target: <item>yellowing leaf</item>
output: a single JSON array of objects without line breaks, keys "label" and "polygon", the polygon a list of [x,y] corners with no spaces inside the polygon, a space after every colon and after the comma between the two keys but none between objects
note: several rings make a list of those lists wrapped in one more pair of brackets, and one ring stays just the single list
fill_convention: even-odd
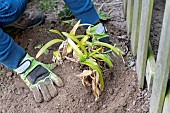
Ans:
[{"label": "yellowing leaf", "polygon": [[73,53],[73,58],[76,62],[79,61],[80,61],[80,59],[76,53],[75,52],[74,50]]},{"label": "yellowing leaf", "polygon": [[83,64],[88,66],[94,70],[96,70],[99,74],[99,79],[102,91],[103,89],[104,91],[104,81],[102,75],[102,71],[98,64],[93,60],[85,60],[84,62],[80,62]]},{"label": "yellowing leaf", "polygon": [[107,47],[114,51],[117,55],[120,55],[121,53],[121,51],[117,48],[107,43],[97,41],[93,43],[95,44],[93,45],[103,46]]},{"label": "yellowing leaf", "polygon": [[88,86],[92,85],[91,84],[87,77],[83,77],[82,82],[83,86],[87,86],[86,85]]},{"label": "yellowing leaf", "polygon": [[[77,38],[74,37],[76,36],[71,36],[71,35],[65,32],[63,32],[61,33],[72,41],[72,43],[74,43],[76,45],[74,47],[77,47],[79,50],[78,46],[79,47],[83,50],[85,57],[87,56],[87,51],[85,47],[86,46],[83,46]],[[76,42],[78,44],[77,46],[74,42]],[[71,43],[70,45],[72,46]],[[74,49],[75,48],[73,48],[73,49]],[[79,56],[79,55],[78,54],[78,56]],[[81,61],[81,58],[80,59]]]},{"label": "yellowing leaf", "polygon": [[59,65],[60,63],[61,65],[63,61],[62,60],[61,55],[59,51],[55,51],[54,53],[53,51],[53,57],[52,61]]},{"label": "yellowing leaf", "polygon": [[49,32],[55,33],[59,35],[64,39],[63,35],[60,33],[60,31],[52,29],[48,31],[51,31]]},{"label": "yellowing leaf", "polygon": [[61,60],[61,56],[59,51],[57,51],[53,52],[53,53],[57,60]]},{"label": "yellowing leaf", "polygon": [[102,48],[101,46],[100,48],[99,48],[95,50],[91,53],[90,53],[89,57],[93,56],[94,55],[99,52]]},{"label": "yellowing leaf", "polygon": [[96,84],[99,84],[99,74],[100,73],[96,72]]},{"label": "yellowing leaf", "polygon": [[70,35],[75,36],[76,31],[79,26],[80,22],[80,20],[79,20],[70,32]]},{"label": "yellowing leaf", "polygon": [[62,32],[62,34],[68,38],[70,38],[73,42],[77,43],[81,43],[80,42],[76,37],[71,35],[66,32]]},{"label": "yellowing leaf", "polygon": [[63,44],[62,57],[69,55],[67,54],[67,50],[68,42],[66,41],[64,41]]},{"label": "yellowing leaf", "polygon": [[77,75],[75,75],[83,80],[81,80],[84,87],[85,86],[87,86],[85,85],[90,86],[91,85],[89,79],[87,77],[91,75],[93,72],[90,70],[84,70],[81,74]]},{"label": "yellowing leaf", "polygon": [[98,58],[99,58],[108,64],[109,67],[113,67],[113,65],[110,59],[107,55],[101,54],[94,54],[93,57]]},{"label": "yellowing leaf", "polygon": [[94,77],[92,77],[92,88],[93,94],[95,97],[95,101],[99,98],[100,92],[99,87],[98,89],[99,79],[99,75],[97,71],[94,73]]},{"label": "yellowing leaf", "polygon": [[88,35],[92,35],[90,32],[91,27],[90,25],[86,31],[87,36]]},{"label": "yellowing leaf", "polygon": [[73,49],[68,43],[67,50],[67,54],[71,53],[73,50]]},{"label": "yellowing leaf", "polygon": [[86,76],[86,77],[92,74],[92,71],[90,70],[85,70],[80,74],[75,76],[82,77]]},{"label": "yellowing leaf", "polygon": [[59,39],[54,39],[50,41],[41,48],[37,54],[36,57],[37,58],[42,54],[43,54],[46,49],[54,44],[58,42],[63,42],[63,40]]},{"label": "yellowing leaf", "polygon": [[80,59],[80,61],[85,61],[86,59],[83,55],[83,54],[74,42],[69,38],[68,37],[68,42],[72,47],[73,49],[79,57]]},{"label": "yellowing leaf", "polygon": [[85,36],[84,37],[81,41],[80,43],[83,45],[85,45],[85,42],[91,37],[87,35]]}]

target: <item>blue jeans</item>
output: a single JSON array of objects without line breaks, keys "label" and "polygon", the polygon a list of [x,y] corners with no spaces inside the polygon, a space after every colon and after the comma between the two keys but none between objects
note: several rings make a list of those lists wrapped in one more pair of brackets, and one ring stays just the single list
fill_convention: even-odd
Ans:
[{"label": "blue jeans", "polygon": [[[0,0],[0,64],[2,64],[9,68],[14,69],[16,69],[18,66],[21,60],[22,60],[26,53],[19,45],[14,42],[12,38],[1,29],[2,26],[10,24],[16,21],[23,13],[26,7],[28,1],[26,0]],[[64,0],[66,4],[77,18],[77,19],[81,20],[81,23],[85,23],[94,24],[99,21],[99,17],[98,16],[91,0]]]}]

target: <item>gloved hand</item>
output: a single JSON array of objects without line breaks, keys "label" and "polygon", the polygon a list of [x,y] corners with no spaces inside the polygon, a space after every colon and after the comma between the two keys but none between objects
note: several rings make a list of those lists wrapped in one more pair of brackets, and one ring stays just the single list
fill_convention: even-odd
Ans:
[{"label": "gloved hand", "polygon": [[[113,45],[113,44],[109,39],[109,35],[108,35],[106,27],[101,23],[98,23],[98,24],[94,26],[90,29],[90,33],[93,35],[93,39],[91,40],[96,41],[98,41],[106,43]],[[116,57],[115,58],[116,54],[111,50],[110,49],[110,48],[105,47],[104,49],[104,53],[107,53],[112,61],[114,61]]]},{"label": "gloved hand", "polygon": [[42,102],[43,100],[46,101],[50,101],[52,97],[54,97],[58,94],[57,90],[55,86],[56,85],[60,87],[63,86],[63,83],[60,77],[57,76],[52,72],[48,69],[46,65],[42,63],[37,61],[32,57],[30,57],[27,53],[25,57],[23,60],[22,60],[18,68],[13,71],[15,71],[19,74],[21,78],[26,84],[33,93],[34,97],[36,102]]}]

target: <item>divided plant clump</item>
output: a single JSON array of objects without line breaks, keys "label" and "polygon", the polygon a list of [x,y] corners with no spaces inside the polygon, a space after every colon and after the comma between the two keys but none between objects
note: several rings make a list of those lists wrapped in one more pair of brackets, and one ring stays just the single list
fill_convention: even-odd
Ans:
[{"label": "divided plant clump", "polygon": [[[64,59],[73,61],[74,62],[79,63],[84,66],[83,71],[81,74],[77,75],[75,75],[82,79],[82,84],[85,86],[92,86],[93,95],[95,96],[95,100],[97,100],[98,99],[101,92],[102,91],[104,90],[104,84],[102,68],[101,64],[106,63],[109,67],[113,67],[112,61],[111,60],[109,56],[104,51],[104,47],[110,48],[115,54],[115,57],[118,56],[122,57],[122,51],[114,46],[111,45],[103,42],[98,41],[90,32],[91,25],[87,24],[80,24],[80,21],[77,22],[77,23],[70,32],[71,33],[64,32],[60,32],[57,30],[50,30],[50,32],[56,33],[63,39],[54,39],[50,41],[41,48],[37,54],[36,57],[37,58],[45,52],[48,48],[54,44],[58,43],[62,43],[61,44],[59,47],[59,49],[53,52],[53,61],[58,64],[62,64],[62,63]],[[76,35],[76,31],[80,26],[84,26],[85,25],[89,25],[88,29],[86,31],[86,35]],[[92,39],[91,41],[89,40]]]}]

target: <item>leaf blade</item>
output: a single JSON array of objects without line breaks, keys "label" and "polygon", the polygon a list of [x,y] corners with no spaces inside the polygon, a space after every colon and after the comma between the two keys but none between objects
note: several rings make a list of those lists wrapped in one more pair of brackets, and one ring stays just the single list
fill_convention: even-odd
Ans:
[{"label": "leaf blade", "polygon": [[59,35],[64,39],[64,37],[61,33],[61,32],[57,30],[52,29],[48,31],[51,31],[49,32],[55,33]]},{"label": "leaf blade", "polygon": [[94,54],[93,57],[102,59],[105,63],[106,62],[109,66],[109,67],[113,67],[113,65],[110,59],[110,58],[105,55],[101,54]]},{"label": "leaf blade", "polygon": [[107,43],[96,41],[95,40],[94,45],[104,46],[109,48],[118,55],[121,56],[123,52],[119,49]]},{"label": "leaf blade", "polygon": [[80,61],[85,61],[86,59],[83,55],[83,53],[81,51],[73,41],[69,38],[68,37],[68,42],[73,49],[79,57],[80,59]]},{"label": "leaf blade", "polygon": [[54,44],[59,42],[63,42],[63,40],[59,39],[54,39],[50,41],[43,46],[39,51],[36,56],[37,59],[40,55],[42,55],[46,49]]},{"label": "leaf blade", "polygon": [[104,91],[104,82],[101,68],[99,67],[97,63],[93,60],[89,59],[90,60],[85,60],[84,62],[80,62],[83,64],[88,66],[94,70],[96,70],[99,74],[99,79],[102,91],[103,89]]}]

